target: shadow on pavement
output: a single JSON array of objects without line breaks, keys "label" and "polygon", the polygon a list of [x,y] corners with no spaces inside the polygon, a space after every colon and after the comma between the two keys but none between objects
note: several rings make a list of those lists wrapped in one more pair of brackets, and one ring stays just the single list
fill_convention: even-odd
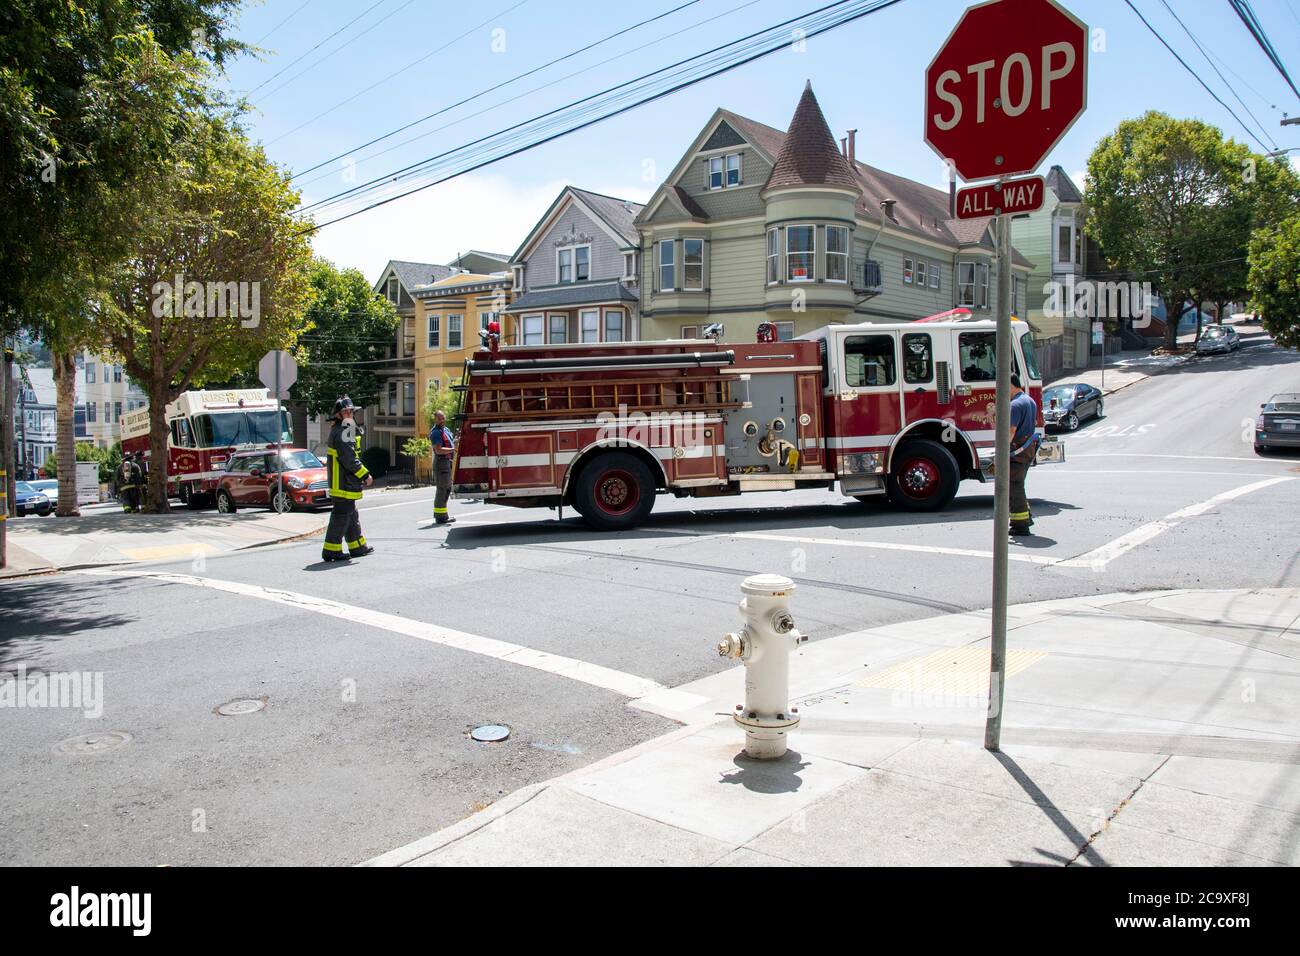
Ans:
[{"label": "shadow on pavement", "polygon": [[[1068,818],[1051,800],[1013,758],[1002,752],[993,752],[994,757],[1033,802],[1075,847],[1082,853],[1088,845],[1089,837],[1078,830]],[[1094,865],[1107,866],[1106,862],[1094,849],[1091,854]],[[1056,855],[1040,850],[1040,853],[1057,863],[1064,862]],[[1022,863],[1019,865],[1036,865]]]},{"label": "shadow on pavement", "polygon": [[730,785],[739,785],[752,792],[768,794],[796,792],[804,783],[798,773],[810,765],[798,752],[789,750],[782,757],[772,760],[757,760],[746,756],[743,752],[733,759],[737,772],[723,774],[718,782]]},{"label": "shadow on pavement", "polygon": [[28,579],[0,584],[0,603],[4,609],[0,617],[0,667],[30,660],[44,652],[58,650],[62,639],[93,631],[134,623],[137,617],[105,613],[103,598],[106,593],[121,587],[121,583],[110,579],[80,578],[59,575]]}]

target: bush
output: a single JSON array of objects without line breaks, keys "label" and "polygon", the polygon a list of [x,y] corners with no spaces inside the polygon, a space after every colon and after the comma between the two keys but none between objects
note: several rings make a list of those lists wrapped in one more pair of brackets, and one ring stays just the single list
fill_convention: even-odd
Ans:
[{"label": "bush", "polygon": [[377,478],[384,477],[391,465],[390,453],[385,449],[378,446],[372,446],[362,451],[361,460],[364,465]]}]

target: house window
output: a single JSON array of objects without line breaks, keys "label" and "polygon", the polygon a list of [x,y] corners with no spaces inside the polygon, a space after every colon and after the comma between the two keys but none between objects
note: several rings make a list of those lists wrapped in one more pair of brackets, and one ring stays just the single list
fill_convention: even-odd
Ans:
[{"label": "house window", "polygon": [[1073,249],[1074,245],[1072,233],[1072,226],[1068,224],[1058,224],[1058,262],[1065,263],[1069,263],[1073,254]]},{"label": "house window", "polygon": [[845,338],[845,379],[848,386],[856,388],[894,385],[896,376],[895,343],[891,335],[853,335]]},{"label": "house window", "polygon": [[93,363],[87,363],[85,366],[85,382],[88,384],[94,384],[96,381],[96,365]]},{"label": "house window", "polygon": [[440,315],[436,313],[430,313],[427,318],[427,349],[438,349],[440,342]]},{"label": "house window", "polygon": [[625,264],[624,278],[632,279],[636,277],[635,260],[635,252],[624,252],[624,266]]},{"label": "house window", "polygon": [[708,162],[709,174],[707,188],[711,190],[721,189],[728,186],[736,186],[741,184],[741,154],[726,154],[728,155],[711,157]]},{"label": "house window", "polygon": [[794,337],[794,323],[791,321],[779,321],[772,324],[776,325],[778,341],[791,341]]},{"label": "house window", "polygon": [[605,311],[605,329],[604,342],[619,342],[624,340],[624,330],[625,314],[623,310],[611,309]]},{"label": "house window", "polygon": [[868,289],[879,289],[883,286],[882,274],[879,262],[875,260],[867,260],[864,265],[864,287]]},{"label": "house window", "polygon": [[97,407],[96,403],[90,401],[86,407],[87,423],[97,423],[97,418],[96,413]]},{"label": "house window", "polygon": [[919,384],[928,383],[932,377],[932,344],[930,335],[922,333],[909,333],[902,336],[902,346],[905,382],[909,384]]},{"label": "house window", "polygon": [[399,284],[399,279],[395,276],[390,276],[387,281],[386,295],[390,302],[394,304],[398,304],[400,295]]},{"label": "house window", "polygon": [[408,416],[414,415],[415,411],[415,383],[410,381],[402,382],[403,398],[403,415]]},{"label": "house window", "polygon": [[940,273],[941,267],[939,263],[931,263],[929,274],[929,285],[931,289],[939,290],[941,286]]},{"label": "house window", "polygon": [[768,230],[767,261],[767,283],[774,284],[780,281],[780,234],[778,228],[773,228]]},{"label": "house window", "polygon": [[585,310],[580,313],[580,336],[583,343],[600,341],[600,319],[598,310]]},{"label": "house window", "polygon": [[843,226],[826,226],[826,280],[833,282],[846,282],[848,278],[848,228]]},{"label": "house window", "polygon": [[479,312],[478,314],[480,331],[487,331],[489,323],[495,319],[496,313],[488,311],[490,312]]},{"label": "house window", "polygon": [[562,249],[557,252],[558,261],[557,268],[557,281],[560,283],[567,283],[572,282],[573,253],[573,249]]},{"label": "house window", "polygon": [[122,367],[119,365],[113,365],[113,379],[114,383],[122,383]]},{"label": "house window", "polygon": [[903,282],[906,284],[912,284],[914,271],[914,259],[906,257],[903,260]]},{"label": "house window", "polygon": [[575,261],[575,281],[585,281],[589,279],[590,275],[590,246],[582,246],[574,249]]},{"label": "house window", "polygon": [[122,402],[114,402],[114,422],[120,422],[122,415]]},{"label": "house window", "polygon": [[540,314],[523,315],[522,324],[522,345],[539,345],[544,344],[545,336],[544,316]]},{"label": "house window", "polygon": [[388,415],[396,415],[397,411],[397,382],[389,382],[387,390],[387,411]]},{"label": "house window", "polygon": [[957,266],[958,298],[957,305],[971,307],[975,306],[975,264],[970,262],[960,262]]},{"label": "house window", "polygon": [[921,288],[925,288],[928,282],[927,275],[927,265],[925,261],[917,259],[914,280],[916,285]]},{"label": "house window", "polygon": [[740,154],[730,154],[726,156],[726,186],[736,186],[740,184],[741,180],[741,158]]},{"label": "house window", "polygon": [[795,225],[786,227],[786,280],[792,282],[814,280],[815,240],[815,227],[811,225]]},{"label": "house window", "polygon": [[674,291],[675,286],[674,263],[674,242],[670,240],[662,240],[658,243],[659,249],[659,256],[660,290],[664,292]]},{"label": "house window", "polygon": [[699,338],[699,325],[690,325],[688,326],[681,326],[680,331],[680,338],[684,340],[691,340]]},{"label": "house window", "polygon": [[978,302],[979,307],[985,309],[989,308],[989,279],[990,267],[986,264],[977,264],[978,293],[979,297]]},{"label": "house window", "polygon": [[549,343],[554,344],[563,344],[567,342],[567,321],[568,317],[566,313],[548,314]]},{"label": "house window", "polygon": [[460,350],[463,346],[463,316],[458,314],[450,314],[448,317],[448,331],[446,348],[449,350]]},{"label": "house window", "polygon": [[688,291],[703,291],[703,239],[684,239],[683,243],[684,271],[683,290]]}]

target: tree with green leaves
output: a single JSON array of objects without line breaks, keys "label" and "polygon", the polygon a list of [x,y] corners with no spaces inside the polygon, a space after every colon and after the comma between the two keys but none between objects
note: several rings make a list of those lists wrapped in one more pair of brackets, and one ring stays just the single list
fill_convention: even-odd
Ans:
[{"label": "tree with green leaves", "polygon": [[339,270],[330,262],[318,258],[311,263],[310,280],[313,297],[305,316],[306,323],[297,351],[300,374],[290,393],[294,399],[304,403],[308,413],[327,416],[340,395],[347,394],[358,408],[373,405],[380,402],[380,380],[375,372],[388,357],[399,320],[393,304],[375,292],[362,274],[353,268]]},{"label": "tree with green leaves", "polygon": [[1126,120],[1096,145],[1088,161],[1087,192],[1087,233],[1100,244],[1110,268],[1150,283],[1166,304],[1166,347],[1175,348],[1179,319],[1202,298],[1237,294],[1238,286],[1222,293],[1225,259],[1244,259],[1251,215],[1238,146],[1225,142],[1219,130],[1198,120],[1179,120],[1158,112],[1149,112],[1138,119]]},{"label": "tree with green leaves", "polygon": [[1300,212],[1273,228],[1261,230],[1255,234],[1250,245],[1248,286],[1252,303],[1262,314],[1264,327],[1279,345],[1300,349]]},{"label": "tree with green leaves", "polygon": [[[151,462],[166,462],[167,432],[164,407],[184,391],[255,365],[268,349],[292,349],[304,325],[303,315],[311,300],[309,276],[311,253],[303,222],[292,215],[300,199],[290,185],[287,172],[272,164],[229,116],[193,113],[177,134],[177,162],[139,185],[134,195],[135,219],[120,226],[129,231],[134,255],[99,276],[93,316],[94,328],[149,399]],[[165,467],[149,469],[147,510],[167,510]]]}]

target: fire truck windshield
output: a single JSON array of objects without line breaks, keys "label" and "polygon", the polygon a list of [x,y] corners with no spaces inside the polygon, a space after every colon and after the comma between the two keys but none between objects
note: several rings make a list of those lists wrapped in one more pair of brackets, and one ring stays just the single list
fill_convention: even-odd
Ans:
[{"label": "fire truck windshield", "polygon": [[245,444],[262,445],[272,444],[281,440],[292,442],[292,433],[287,411],[280,410],[280,430],[276,430],[277,414],[275,410],[269,410],[243,411],[235,410],[195,416],[193,420],[196,437],[200,447],[225,447]]}]

